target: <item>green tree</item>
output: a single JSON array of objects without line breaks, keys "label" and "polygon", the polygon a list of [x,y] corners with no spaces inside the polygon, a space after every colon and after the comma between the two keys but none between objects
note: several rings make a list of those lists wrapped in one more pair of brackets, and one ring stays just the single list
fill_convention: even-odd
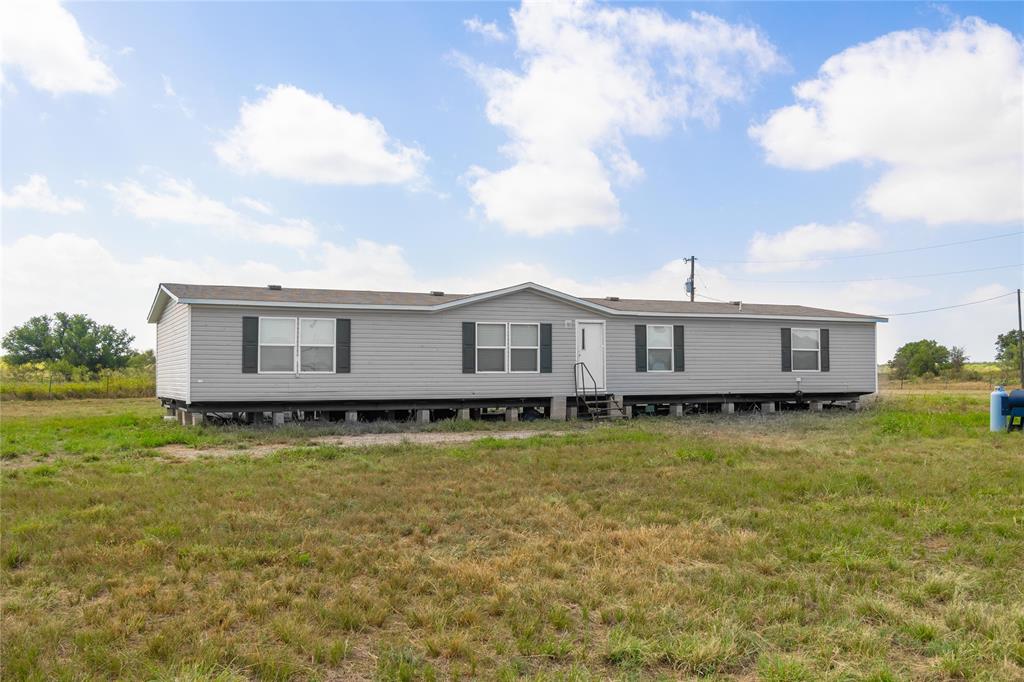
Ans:
[{"label": "green tree", "polygon": [[998,335],[996,341],[996,358],[1000,371],[1000,382],[1012,381],[1018,377],[1021,351],[1018,339],[1018,332],[1015,328],[1005,333]]},{"label": "green tree", "polygon": [[155,365],[155,357],[154,352],[151,348],[142,352],[135,352],[128,360],[127,366],[134,369],[141,369]]},{"label": "green tree", "polygon": [[950,364],[950,350],[933,340],[921,340],[905,344],[899,348],[889,364],[896,378],[919,377],[927,374],[936,375]]},{"label": "green tree", "polygon": [[966,353],[966,349],[962,347],[952,346],[949,350],[949,362],[950,368],[954,376],[960,376],[966,363],[969,358]]},{"label": "green tree", "polygon": [[21,364],[53,361],[58,358],[51,329],[54,320],[48,315],[33,316],[22,325],[12,328],[3,338],[2,347],[6,353],[6,360],[15,366]]},{"label": "green tree", "polygon": [[1016,361],[1019,356],[1019,351],[1018,330],[1014,329],[997,336],[996,344],[996,361],[1012,360]]},{"label": "green tree", "polygon": [[909,359],[906,354],[902,355],[898,354],[888,363],[894,379],[904,380],[910,377],[909,368]]},{"label": "green tree", "polygon": [[20,364],[36,362],[58,363],[63,367],[84,367],[91,371],[107,368],[115,369],[124,367],[134,352],[131,347],[134,337],[125,330],[120,330],[110,325],[101,325],[84,314],[70,314],[59,312],[52,316],[44,315],[33,317],[24,324],[11,329],[0,344],[7,353],[6,359],[13,364]]}]

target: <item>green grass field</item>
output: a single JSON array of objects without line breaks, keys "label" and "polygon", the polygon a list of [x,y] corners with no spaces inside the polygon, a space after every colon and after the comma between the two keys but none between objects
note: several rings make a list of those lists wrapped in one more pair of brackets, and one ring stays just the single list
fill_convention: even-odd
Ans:
[{"label": "green grass field", "polygon": [[[459,426],[494,430],[491,438],[457,446],[308,447],[312,429],[187,429],[163,422],[152,400],[4,404],[2,506],[2,650],[3,679],[605,679],[870,680],[1024,680],[1024,437],[988,433],[985,394],[890,397],[861,413],[839,412],[642,419],[516,441],[500,439],[502,425]],[[281,442],[283,450],[270,456],[172,461],[156,456],[159,445]]]}]

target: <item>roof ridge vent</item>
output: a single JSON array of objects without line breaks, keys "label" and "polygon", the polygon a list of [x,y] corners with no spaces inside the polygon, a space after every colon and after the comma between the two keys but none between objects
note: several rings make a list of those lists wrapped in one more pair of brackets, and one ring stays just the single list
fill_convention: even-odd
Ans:
[{"label": "roof ridge vent", "polygon": [[267,289],[271,290],[278,291],[282,290],[282,285],[278,284],[267,284]]},{"label": "roof ridge vent", "polygon": [[444,296],[446,292],[437,290],[433,290],[429,293],[433,296]]},{"label": "roof ridge vent", "polygon": [[608,296],[607,295],[606,300],[611,301],[620,301],[620,297],[616,296]]}]

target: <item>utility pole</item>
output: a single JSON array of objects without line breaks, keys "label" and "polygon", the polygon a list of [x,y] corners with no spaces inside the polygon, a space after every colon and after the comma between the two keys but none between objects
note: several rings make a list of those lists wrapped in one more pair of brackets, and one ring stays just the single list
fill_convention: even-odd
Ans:
[{"label": "utility pole", "polygon": [[695,265],[696,257],[692,256],[684,259],[684,262],[688,262],[690,265],[690,276],[686,283],[686,290],[689,294],[689,300],[693,303],[695,295]]},{"label": "utility pole", "polygon": [[1020,368],[1021,385],[1024,387],[1024,325],[1022,325],[1022,313],[1021,292],[1021,288],[1017,288],[1018,319],[1018,349]]}]

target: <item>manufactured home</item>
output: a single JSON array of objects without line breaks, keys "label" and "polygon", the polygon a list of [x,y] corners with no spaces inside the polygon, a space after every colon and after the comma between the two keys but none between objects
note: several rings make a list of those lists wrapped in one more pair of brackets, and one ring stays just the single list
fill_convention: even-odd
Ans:
[{"label": "manufactured home", "polygon": [[512,420],[522,413],[559,419],[576,415],[627,416],[636,411],[681,414],[684,409],[775,409],[781,404],[819,408],[828,403],[851,403],[876,391],[876,325],[885,318],[793,305],[577,297],[530,282],[480,294],[427,293],[169,284],[160,284],[147,319],[157,325],[157,397],[183,420],[200,421],[209,414],[283,419],[359,419],[361,415],[406,412],[422,421],[441,416],[469,417],[499,409]]}]

